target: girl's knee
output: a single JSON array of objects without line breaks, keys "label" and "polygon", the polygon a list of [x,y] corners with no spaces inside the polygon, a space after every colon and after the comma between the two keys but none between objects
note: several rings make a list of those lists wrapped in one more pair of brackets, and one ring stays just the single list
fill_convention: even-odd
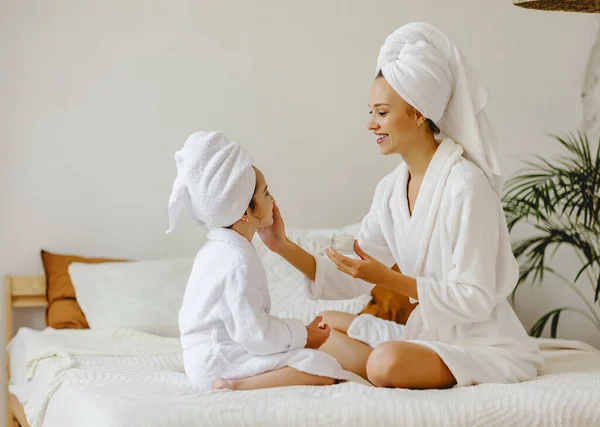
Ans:
[{"label": "girl's knee", "polygon": [[335,311],[324,311],[320,313],[316,316],[319,316],[323,317],[323,323],[324,323],[329,319],[335,317],[336,313],[339,313]]},{"label": "girl's knee", "polygon": [[327,324],[333,329],[346,333],[348,327],[353,320],[356,316],[348,313],[336,311],[325,311],[317,315],[323,317],[321,324]]}]

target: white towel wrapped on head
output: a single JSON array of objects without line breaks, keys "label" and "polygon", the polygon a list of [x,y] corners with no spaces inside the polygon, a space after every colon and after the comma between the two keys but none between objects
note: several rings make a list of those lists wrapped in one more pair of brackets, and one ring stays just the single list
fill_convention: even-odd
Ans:
[{"label": "white towel wrapped on head", "polygon": [[188,137],[182,149],[176,152],[175,157],[177,168],[177,176],[174,182],[169,204],[170,233],[174,228],[179,214],[183,207],[196,220],[209,229],[230,226],[242,217],[249,205],[254,193],[256,184],[256,176],[251,155],[245,151],[239,143],[230,140],[220,131],[213,132],[197,132]]},{"label": "white towel wrapped on head", "polygon": [[404,100],[437,125],[444,134],[463,147],[466,157],[478,166],[485,174],[496,193],[500,195],[502,190],[502,178],[496,151],[494,134],[484,110],[488,100],[488,92],[458,48],[447,36],[434,26],[425,23],[413,22],[401,27],[388,36],[380,51],[377,63],[377,73],[381,72],[383,76],[390,85]]}]

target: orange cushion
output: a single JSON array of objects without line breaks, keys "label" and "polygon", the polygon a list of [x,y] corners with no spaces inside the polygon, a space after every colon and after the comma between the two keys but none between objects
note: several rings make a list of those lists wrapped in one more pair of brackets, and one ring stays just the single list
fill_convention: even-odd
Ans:
[{"label": "orange cushion", "polygon": [[[394,321],[400,324],[406,324],[407,319],[418,304],[411,304],[409,297],[387,289],[380,286],[375,286],[371,292],[372,298],[360,314],[369,314],[382,319]],[[400,272],[396,264],[392,269],[397,272]]]},{"label": "orange cushion", "polygon": [[89,328],[87,321],[76,300],[75,291],[68,270],[69,265],[74,262],[85,263],[96,263],[122,261],[120,260],[105,258],[88,258],[72,255],[55,254],[42,250],[41,256],[46,278],[46,297],[48,305],[46,311],[46,326],[58,329],[84,329]]},{"label": "orange cushion", "polygon": [[406,324],[406,322],[413,309],[418,305],[416,304],[411,304],[409,298],[403,295],[376,285],[376,287],[371,291],[372,299],[363,310],[360,314],[369,314],[382,319],[394,321],[400,324]]}]

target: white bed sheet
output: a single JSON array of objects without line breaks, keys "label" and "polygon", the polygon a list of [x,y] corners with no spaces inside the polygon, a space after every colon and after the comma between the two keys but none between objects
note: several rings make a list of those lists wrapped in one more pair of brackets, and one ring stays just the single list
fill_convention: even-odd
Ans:
[{"label": "white bed sheet", "polygon": [[28,352],[28,344],[32,342],[37,334],[41,333],[41,331],[22,326],[8,344],[7,349],[9,356],[9,364],[10,374],[9,391],[23,404],[27,402],[29,387],[29,383],[26,378],[26,360]]},{"label": "white bed sheet", "polygon": [[124,426],[141,425],[149,427],[188,426],[390,426],[600,426],[600,352],[582,343],[562,340],[539,340],[545,362],[540,377],[524,383],[511,385],[491,384],[445,390],[418,391],[379,389],[355,383],[348,383],[325,387],[293,387],[243,392],[197,392],[190,385],[184,373],[177,340],[155,337],[131,331],[54,331],[50,330],[36,336],[28,347],[28,373],[31,377],[31,395],[25,409],[31,427],[52,426]]}]

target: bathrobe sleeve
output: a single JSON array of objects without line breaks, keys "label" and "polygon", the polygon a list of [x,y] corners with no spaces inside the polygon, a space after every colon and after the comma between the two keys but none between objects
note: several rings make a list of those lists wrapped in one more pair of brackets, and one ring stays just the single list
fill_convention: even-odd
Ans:
[{"label": "bathrobe sleeve", "polygon": [[224,322],[227,330],[233,341],[243,346],[252,355],[266,355],[284,352],[305,347],[307,339],[307,331],[305,326],[300,320],[291,318],[281,318],[268,314],[268,295],[261,290],[256,278],[243,268],[237,268],[228,276],[224,296],[221,303],[220,316]]},{"label": "bathrobe sleeve", "polygon": [[[439,212],[438,215],[445,215],[448,220],[447,228],[456,230],[450,234],[454,240],[447,243],[452,246],[452,265],[447,274],[439,279],[431,277],[417,277],[417,288],[421,313],[426,328],[435,328],[442,325],[454,325],[484,321],[490,317],[495,304],[496,286],[496,267],[498,255],[500,228],[504,224],[501,220],[502,210],[499,200],[491,188],[478,188],[466,190],[453,201],[450,212]],[[427,263],[436,262],[428,259]]]},{"label": "bathrobe sleeve", "polygon": [[[315,256],[316,266],[316,276],[314,281],[305,278],[305,293],[309,299],[336,300],[352,299],[368,293],[374,288],[373,284],[352,277],[338,270],[335,264],[327,256]],[[395,263],[384,236],[380,222],[378,208],[381,204],[382,190],[381,182],[377,188],[369,213],[364,218],[356,238],[364,252],[391,268]],[[354,255],[350,258],[359,259],[358,255]]]}]

